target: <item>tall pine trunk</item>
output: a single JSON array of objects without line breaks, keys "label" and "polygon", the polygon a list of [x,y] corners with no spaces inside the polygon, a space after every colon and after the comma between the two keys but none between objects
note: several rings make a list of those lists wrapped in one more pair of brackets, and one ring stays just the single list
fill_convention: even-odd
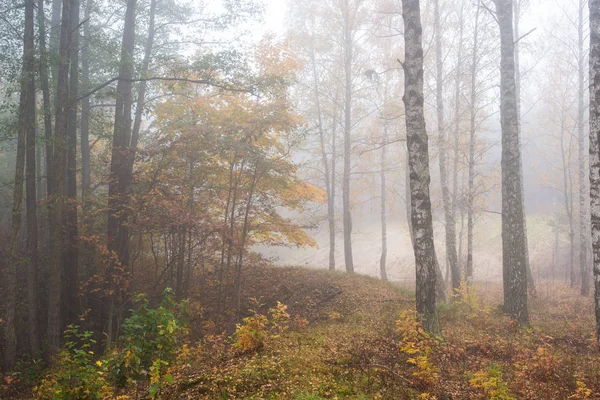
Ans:
[{"label": "tall pine trunk", "polygon": [[436,260],[433,236],[433,227],[429,187],[430,181],[428,139],[425,123],[424,112],[423,81],[423,59],[422,32],[419,0],[402,0],[403,8],[405,51],[405,59],[403,66],[405,79],[405,90],[403,99],[405,107],[405,116],[410,177],[411,218],[414,235],[414,249],[416,268],[416,308],[424,328],[428,333],[439,334],[441,330],[436,300]]},{"label": "tall pine trunk", "polygon": [[79,312],[77,295],[78,287],[78,220],[77,197],[77,116],[78,112],[77,104],[72,101],[78,97],[79,69],[79,19],[80,7],[79,0],[73,0],[71,11],[71,26],[75,28],[71,30],[71,39],[69,96],[70,102],[68,112],[68,122],[66,192],[67,200],[65,210],[65,221],[66,239],[64,257],[64,285],[63,308],[66,324],[73,323],[77,318]]},{"label": "tall pine trunk", "polygon": [[50,246],[48,292],[48,304],[47,345],[48,359],[52,360],[59,350],[62,321],[61,308],[61,276],[63,272],[64,234],[63,225],[66,156],[67,150],[69,99],[68,83],[71,33],[72,28],[71,21],[72,14],[71,10],[72,0],[63,0],[62,11],[62,20],[60,32],[59,59],[58,59],[55,112],[55,127],[53,161],[54,178],[53,191],[50,201]]},{"label": "tall pine trunk", "polygon": [[127,193],[127,189],[124,185],[127,178],[127,162],[132,130],[132,98],[134,63],[135,18],[136,0],[128,0],[125,15],[117,90],[110,170],[108,208],[107,239],[108,250],[116,254],[119,265],[112,265],[108,272],[108,280],[113,280],[112,291],[109,296],[107,322],[107,336],[109,344],[116,334],[115,321],[118,317],[122,295],[119,285],[120,278],[124,277],[129,263],[129,232],[127,224],[130,213]]},{"label": "tall pine trunk", "polygon": [[26,131],[26,189],[27,251],[28,277],[27,281],[28,303],[28,331],[31,356],[36,360],[40,354],[40,342],[38,324],[38,286],[37,282],[38,270],[38,233],[37,210],[36,149],[36,108],[35,85],[34,77],[35,73],[34,17],[34,0],[26,0],[25,5],[24,65],[24,69],[26,80],[26,90],[23,121]]}]

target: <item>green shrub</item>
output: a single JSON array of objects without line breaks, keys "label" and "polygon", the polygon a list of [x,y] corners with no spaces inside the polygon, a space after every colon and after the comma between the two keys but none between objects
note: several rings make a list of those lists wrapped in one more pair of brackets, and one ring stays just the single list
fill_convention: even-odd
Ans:
[{"label": "green shrub", "polygon": [[105,378],[105,370],[102,361],[94,361],[94,353],[91,346],[96,343],[91,332],[87,331],[81,332],[79,326],[70,325],[65,333],[66,341],[63,348],[58,355],[55,367],[50,371],[34,391],[37,399],[69,400],[88,399],[92,400],[105,398],[110,391]]},{"label": "green shrub", "polygon": [[178,304],[173,301],[173,290],[167,289],[164,293],[164,297],[159,307],[151,309],[145,295],[138,295],[134,301],[139,307],[132,311],[132,315],[123,322],[123,335],[109,356],[109,362],[112,381],[118,387],[124,387],[133,382],[148,382],[150,386],[148,390],[151,397],[157,396],[164,385],[172,383],[174,378],[167,372],[171,364],[175,360],[181,337],[187,332],[186,303]]}]

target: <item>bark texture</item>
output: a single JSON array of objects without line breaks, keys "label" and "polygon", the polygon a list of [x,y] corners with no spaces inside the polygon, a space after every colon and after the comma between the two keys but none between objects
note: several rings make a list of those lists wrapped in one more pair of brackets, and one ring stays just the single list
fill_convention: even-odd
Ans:
[{"label": "bark texture", "polygon": [[589,117],[590,129],[590,195],[593,262],[594,292],[596,327],[596,339],[600,345],[600,0],[589,0],[590,40],[589,68],[590,80],[590,113]]},{"label": "bark texture", "polygon": [[54,184],[53,193],[50,203],[50,248],[48,294],[48,310],[47,339],[48,343],[47,352],[50,360],[57,354],[60,345],[61,327],[61,280],[63,262],[64,244],[63,219],[64,203],[66,157],[67,148],[69,100],[68,81],[71,33],[72,28],[71,21],[71,10],[72,0],[63,0],[62,9],[62,17],[57,74],[57,85],[55,109],[56,114],[55,119],[54,152],[53,156]]},{"label": "bark texture", "polygon": [[24,97],[25,103],[22,112],[24,113],[22,122],[26,131],[26,202],[27,244],[27,269],[28,317],[29,342],[31,355],[36,360],[40,354],[40,343],[38,325],[38,289],[37,285],[38,265],[38,239],[36,161],[36,120],[35,75],[34,15],[34,0],[26,0],[25,5],[24,65],[26,92]]},{"label": "bark texture", "polygon": [[[107,249],[117,255],[119,265],[113,265],[108,271],[108,280],[118,281],[117,277],[122,277],[129,264],[129,234],[128,221],[130,214],[128,198],[127,176],[128,155],[132,132],[132,106],[133,102],[132,93],[133,85],[134,61],[133,57],[135,34],[135,18],[136,0],[128,0],[125,16],[117,90],[110,171],[108,207],[109,211],[107,229]],[[107,320],[107,331],[108,341],[114,338],[118,304],[122,295],[119,288],[119,284],[115,283],[112,288],[112,294],[110,295]]]},{"label": "bark texture", "polygon": [[506,312],[524,326],[529,324],[527,302],[527,276],[525,231],[522,201],[522,190],[520,164],[519,119],[517,108],[517,98],[515,74],[515,59],[513,25],[513,7],[512,0],[495,0],[496,10],[496,15],[500,29],[501,49],[501,81],[500,85],[501,97],[500,101],[502,134],[502,227],[503,261],[504,307]]},{"label": "bark texture", "polygon": [[428,139],[425,123],[424,112],[423,83],[423,59],[422,32],[419,0],[402,0],[403,10],[405,48],[405,60],[403,64],[405,79],[405,90],[403,100],[405,107],[405,116],[410,178],[411,218],[414,235],[414,249],[416,268],[416,307],[424,328],[428,332],[438,335],[441,331],[436,300],[436,261],[429,187],[430,181]]}]

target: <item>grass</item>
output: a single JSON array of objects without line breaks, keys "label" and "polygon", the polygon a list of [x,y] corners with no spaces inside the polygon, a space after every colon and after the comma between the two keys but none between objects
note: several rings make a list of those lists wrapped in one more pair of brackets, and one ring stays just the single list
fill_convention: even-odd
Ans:
[{"label": "grass", "polygon": [[[538,297],[530,302],[532,329],[523,329],[501,313],[498,303],[501,293],[501,285],[489,284],[474,289],[484,296],[462,294],[464,299],[439,306],[444,338],[437,339],[407,339],[407,335],[398,330],[397,322],[403,312],[414,308],[412,294],[406,289],[368,277],[296,268],[266,269],[248,275],[257,277],[247,283],[247,296],[261,295],[265,309],[278,300],[288,305],[290,314],[307,318],[310,324],[301,328],[293,328],[281,337],[270,341],[259,352],[228,356],[215,363],[211,350],[204,345],[195,363],[179,373],[179,387],[173,387],[173,398],[310,399],[541,399],[600,398],[600,364],[593,338],[593,310],[590,299],[581,299],[574,290],[559,284],[539,283]],[[413,340],[421,351],[411,355],[402,349]]]}]

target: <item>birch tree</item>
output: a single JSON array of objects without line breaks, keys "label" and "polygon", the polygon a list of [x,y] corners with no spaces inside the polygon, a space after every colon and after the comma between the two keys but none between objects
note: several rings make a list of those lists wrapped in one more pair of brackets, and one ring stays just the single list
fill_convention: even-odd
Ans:
[{"label": "birch tree", "polygon": [[515,77],[515,58],[513,22],[513,7],[512,0],[494,0],[496,8],[496,16],[500,30],[501,54],[500,108],[501,116],[502,138],[502,234],[503,266],[504,310],[521,324],[525,326],[529,324],[527,304],[527,279],[525,229],[522,202],[522,191],[520,165],[519,120],[517,102],[517,91]]},{"label": "birch tree", "polygon": [[405,90],[403,99],[405,106],[405,118],[407,137],[408,160],[410,175],[411,220],[414,233],[414,250],[416,269],[416,308],[424,328],[428,332],[438,335],[441,331],[436,300],[436,261],[429,185],[430,180],[428,138],[426,130],[424,113],[423,78],[423,54],[420,0],[402,0],[403,10],[405,53],[403,67],[405,78]]},{"label": "birch tree", "polygon": [[594,293],[596,328],[596,340],[600,346],[600,0],[589,0],[590,47],[589,58],[590,104],[590,183],[591,226],[592,236]]}]

